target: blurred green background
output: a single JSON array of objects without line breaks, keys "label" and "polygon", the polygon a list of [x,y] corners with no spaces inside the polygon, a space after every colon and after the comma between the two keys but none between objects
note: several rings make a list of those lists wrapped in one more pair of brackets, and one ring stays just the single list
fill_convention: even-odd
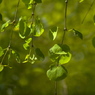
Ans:
[{"label": "blurred green background", "polygon": [[[33,65],[29,63],[25,64],[21,63],[20,64],[15,61],[14,56],[10,61],[10,66],[12,66],[12,70],[6,67],[1,73],[0,71],[0,95],[54,95],[54,81],[51,81],[47,78],[46,73],[51,63],[50,59],[48,57],[48,50],[56,43],[60,43],[62,39],[63,30],[64,26],[64,8],[65,4],[64,1],[66,0],[43,0],[43,3],[37,5],[36,8],[36,12],[35,14],[39,16],[44,26],[45,30],[44,34],[40,37],[39,38],[35,38],[34,42],[35,46],[40,48],[43,52],[45,56],[45,60],[41,62],[37,62]],[[83,41],[79,38],[74,36],[72,33],[68,32],[66,34],[65,40],[65,44],[69,45],[71,49],[72,57],[71,61],[67,64],[65,66],[69,72],[67,78],[64,80],[58,82],[58,95],[95,95],[95,49],[92,45],[92,39],[95,35],[95,28],[94,24],[93,17],[95,14],[95,2],[93,5],[86,18],[85,19],[83,24],[82,25],[82,21],[85,15],[89,9],[93,0],[84,0],[84,2],[80,3],[79,4],[79,0],[69,0],[68,7],[67,26],[68,30],[73,28],[80,31],[83,35]],[[14,18],[15,11],[18,0],[3,0],[3,1],[0,5],[0,13],[1,13],[3,17],[3,21],[0,21],[0,26],[5,22],[10,19],[11,20],[15,19]],[[14,31],[14,33],[12,41],[12,47],[20,53],[22,60],[27,52],[23,49],[22,45],[25,41],[18,37],[18,31]],[[6,29],[8,30],[0,34],[0,46],[4,48],[8,46],[10,35],[10,29]],[[18,16],[18,18],[21,16],[25,16],[25,15],[29,17],[31,16],[31,10],[27,10],[27,9],[25,5],[21,0],[20,4],[17,16]],[[55,41],[51,41],[49,38],[48,34],[49,30],[52,26],[58,26],[59,28],[57,39]],[[6,57],[3,64],[7,64],[8,61]]]}]

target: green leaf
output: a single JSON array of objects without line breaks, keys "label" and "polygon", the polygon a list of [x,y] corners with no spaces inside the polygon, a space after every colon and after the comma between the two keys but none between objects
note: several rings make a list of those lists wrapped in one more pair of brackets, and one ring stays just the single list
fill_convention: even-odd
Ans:
[{"label": "green leaf", "polygon": [[4,32],[4,29],[7,28],[10,24],[10,20],[8,20],[8,21],[4,23],[1,27],[1,32]]},{"label": "green leaf", "polygon": [[40,60],[44,60],[44,58],[45,58],[43,53],[42,52],[39,48],[36,48],[35,50],[37,58]]},{"label": "green leaf", "polygon": [[74,29],[73,30],[75,35],[82,39],[83,39],[83,37],[82,33]]},{"label": "green leaf", "polygon": [[95,14],[93,17],[94,23],[95,26]]},{"label": "green leaf", "polygon": [[0,48],[0,58],[4,53],[4,52],[1,46]]},{"label": "green leaf", "polygon": [[30,35],[30,29],[27,25],[26,21],[26,17],[21,17],[19,20],[18,24],[16,25],[19,26],[19,36],[23,39],[28,36]]},{"label": "green leaf", "polygon": [[49,36],[51,40],[55,40],[57,35],[58,29],[58,27],[52,27],[54,28],[50,29],[49,34]]},{"label": "green leaf", "polygon": [[70,61],[71,57],[71,53],[68,52],[67,54],[63,55],[59,58],[59,64],[62,64],[60,65],[68,63]]},{"label": "green leaf", "polygon": [[25,44],[23,44],[24,49],[27,50],[29,48],[29,44],[32,40],[32,38],[27,38],[29,39],[25,40]]},{"label": "green leaf", "polygon": [[0,0],[0,4],[1,4],[3,0]]},{"label": "green leaf", "polygon": [[12,55],[13,53],[15,57],[17,62],[20,63],[21,62],[20,59],[20,55],[18,54],[19,53],[13,50],[12,51]]},{"label": "green leaf", "polygon": [[22,39],[25,38],[24,32],[25,32],[26,25],[25,21],[21,18],[20,17],[19,26],[19,34]]},{"label": "green leaf", "polygon": [[2,14],[0,14],[0,19],[2,22]]},{"label": "green leaf", "polygon": [[37,3],[42,3],[42,0],[33,0]]},{"label": "green leaf", "polygon": [[41,23],[39,18],[36,18],[34,29],[34,33],[33,31],[34,36],[38,37],[42,35],[44,31],[43,25]]},{"label": "green leaf", "polygon": [[58,81],[63,79],[66,78],[67,74],[67,69],[66,71],[65,67],[61,66],[51,66],[51,67],[47,72],[47,77],[51,80]]},{"label": "green leaf", "polygon": [[92,41],[92,45],[94,46],[95,49],[95,37],[93,37]]},{"label": "green leaf", "polygon": [[0,73],[4,68],[4,67],[1,63],[0,66]]},{"label": "green leaf", "polygon": [[70,47],[68,45],[64,44],[61,45],[60,43],[59,45],[62,49],[62,51],[69,52],[70,52]]},{"label": "green leaf", "polygon": [[62,50],[61,46],[57,44],[55,44],[49,51],[50,53],[59,54],[68,54],[66,52]]}]

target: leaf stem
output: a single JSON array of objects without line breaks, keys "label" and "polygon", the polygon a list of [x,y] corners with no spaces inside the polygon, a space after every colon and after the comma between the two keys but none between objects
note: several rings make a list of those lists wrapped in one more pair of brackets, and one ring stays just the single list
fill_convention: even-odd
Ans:
[{"label": "leaf stem", "polygon": [[65,0],[65,10],[64,15],[65,13],[64,18],[64,31],[62,39],[62,44],[63,44],[65,36],[67,29],[67,12],[68,0]]},{"label": "leaf stem", "polygon": [[[33,2],[32,7],[32,11],[31,18],[32,20],[31,25],[33,25],[35,20],[35,12],[36,4],[38,3]],[[33,39],[34,36],[32,34],[32,41],[30,46],[31,48],[29,49],[33,48],[34,46],[34,37]],[[32,50],[30,50],[30,51],[31,51]]]}]

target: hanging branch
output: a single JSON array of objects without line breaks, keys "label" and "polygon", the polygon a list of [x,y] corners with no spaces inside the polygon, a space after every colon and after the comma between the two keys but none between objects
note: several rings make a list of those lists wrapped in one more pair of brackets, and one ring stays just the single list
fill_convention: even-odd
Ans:
[{"label": "hanging branch", "polygon": [[64,33],[62,39],[62,45],[63,43],[67,29],[67,12],[68,0],[65,0],[65,10],[64,15],[65,13],[64,18]]},{"label": "hanging branch", "polygon": [[[13,30],[12,31],[13,27],[11,30],[10,41],[8,46],[3,57],[1,61],[1,65],[2,64],[5,58],[5,57],[10,49],[11,44],[12,42]],[[11,23],[13,26],[14,27],[16,20],[17,16],[18,8],[20,1],[21,0],[18,0],[18,1],[15,14],[14,19]]]},{"label": "hanging branch", "polygon": [[[35,18],[34,20],[35,15],[35,11],[36,5],[38,3],[33,2],[32,7],[32,14],[31,15],[32,21],[31,25],[35,24],[34,23]],[[32,35],[32,37],[32,41],[31,46],[34,47],[33,40],[34,42],[33,37]]]},{"label": "hanging branch", "polygon": [[[67,12],[68,0],[65,0],[65,8],[64,21],[64,31],[62,39],[62,45],[63,43],[67,29]],[[55,81],[55,94],[53,95],[57,95],[57,81]]]},{"label": "hanging branch", "polygon": [[89,8],[82,21],[82,25],[87,16],[93,5],[95,0],[93,0],[93,1],[90,6]]},{"label": "hanging branch", "polygon": [[[12,22],[14,28],[16,22],[18,10],[19,5],[20,1],[21,0],[18,0],[18,2],[16,8],[14,19]],[[11,30],[11,34],[10,38],[9,47],[10,47],[12,41],[13,31],[14,30]]]}]

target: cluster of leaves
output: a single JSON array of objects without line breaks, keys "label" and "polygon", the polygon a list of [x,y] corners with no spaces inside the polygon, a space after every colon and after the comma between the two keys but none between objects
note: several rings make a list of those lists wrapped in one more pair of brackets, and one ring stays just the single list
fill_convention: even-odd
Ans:
[{"label": "cluster of leaves", "polygon": [[[36,60],[42,60],[44,59],[44,55],[43,54],[39,48],[35,48],[33,44],[33,37],[39,37],[43,34],[44,30],[43,26],[40,20],[40,18],[36,17],[35,17],[33,22],[31,23],[28,22],[27,17],[20,17],[18,21],[15,22],[15,20],[11,22],[9,19],[7,22],[5,22],[1,27],[1,32],[4,32],[6,29],[7,28],[11,25],[14,27],[10,30],[13,32],[13,30],[17,28],[18,31],[19,29],[19,32],[18,33],[20,38],[26,41],[25,42],[23,45],[22,45],[25,50],[29,50],[29,52],[25,57],[24,61],[22,63],[26,63],[29,62],[33,64]],[[12,49],[11,45],[11,40],[10,42],[7,48],[5,49],[4,50],[1,46],[0,49],[0,56],[2,60],[0,64],[0,70],[1,72],[4,68],[4,66],[9,66],[9,62],[8,65],[4,65],[2,64],[4,59],[5,59],[6,55],[8,57],[8,61],[11,57],[11,55],[14,55],[17,62],[20,63],[21,63],[21,62],[19,53],[16,51]],[[31,8],[32,8],[33,4],[37,3],[41,3],[43,1],[39,0],[22,0],[25,4],[25,5],[29,4],[27,5],[31,4]],[[0,13],[0,20],[2,20],[2,16]],[[11,39],[12,41],[12,36],[11,34],[10,41]],[[0,2],[1,4],[1,0]]]},{"label": "cluster of leaves", "polygon": [[[45,58],[43,53],[42,52],[39,48],[35,48],[33,44],[33,37],[39,37],[43,34],[44,30],[43,26],[40,20],[40,18],[36,17],[35,18],[33,17],[34,18],[32,23],[28,23],[27,17],[20,17],[17,23],[15,24],[9,20],[2,25],[1,28],[1,32],[4,32],[6,28],[10,26],[11,25],[16,25],[13,27],[18,28],[19,32],[19,37],[25,41],[24,45],[23,43],[23,47],[25,50],[29,50],[29,52],[30,53],[26,54],[24,61],[22,63],[26,63],[28,62],[32,64],[33,64],[38,60],[43,60]],[[64,79],[67,75],[67,73],[68,73],[66,69],[63,65],[69,62],[71,58],[71,55],[69,46],[65,44],[55,44],[54,46],[49,49],[49,54],[50,58],[53,63],[53,65],[51,65],[49,70],[47,71],[47,75],[50,80],[54,80],[56,81]],[[2,49],[2,47],[0,47],[0,58],[1,56],[3,60],[4,59],[4,58],[8,53],[8,61],[11,57],[11,55],[14,55],[17,62],[20,63],[21,63],[20,57],[19,53],[16,53],[18,52],[14,50],[10,47],[10,43],[9,45],[6,49]],[[25,4],[27,8],[28,9],[32,9],[34,4],[41,3],[43,2],[40,0],[22,0]],[[55,40],[57,36],[58,31],[58,27],[52,27],[49,31],[49,36],[51,40]],[[71,31],[72,30],[74,34],[75,35],[82,39],[83,39],[83,35],[78,31],[74,29],[69,30]],[[0,65],[0,71],[2,71],[6,65],[2,65],[2,61]],[[2,20],[2,16],[0,13],[0,20]],[[85,0],[81,0],[78,2],[82,2]],[[3,0],[0,0],[0,4],[2,1]],[[95,39],[93,39],[93,43],[95,40]],[[95,17],[94,18],[95,20]]]},{"label": "cluster of leaves", "polygon": [[[66,69],[63,65],[69,62],[71,58],[70,47],[68,45],[64,44],[55,44],[54,46],[49,49],[49,56],[51,60],[53,63],[53,65],[51,65],[49,70],[47,71],[47,75],[50,80],[58,81],[63,79],[67,76],[67,72],[68,73]],[[59,27],[52,27],[54,28],[50,29],[49,35],[50,39],[55,40],[56,36],[57,36],[58,28]],[[83,37],[82,33],[74,29],[71,29],[68,31],[73,32],[74,35],[80,37],[78,38],[83,39]]]}]

